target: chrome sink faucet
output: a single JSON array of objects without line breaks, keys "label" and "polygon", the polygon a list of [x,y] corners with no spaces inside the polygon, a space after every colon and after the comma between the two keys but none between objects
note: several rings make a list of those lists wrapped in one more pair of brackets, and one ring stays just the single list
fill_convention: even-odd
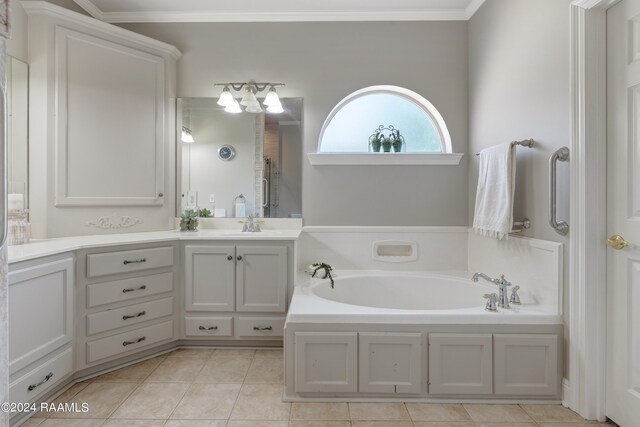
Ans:
[{"label": "chrome sink faucet", "polygon": [[474,282],[478,282],[479,277],[485,280],[498,286],[499,288],[498,307],[509,309],[510,307],[509,302],[508,291],[508,287],[512,285],[511,282],[507,281],[504,275],[501,275],[500,278],[492,278],[485,274],[480,272],[476,272],[471,279]]},{"label": "chrome sink faucet", "polygon": [[259,221],[259,217],[256,215],[252,214],[248,216],[246,221],[244,221],[242,232],[261,232],[260,222]]}]

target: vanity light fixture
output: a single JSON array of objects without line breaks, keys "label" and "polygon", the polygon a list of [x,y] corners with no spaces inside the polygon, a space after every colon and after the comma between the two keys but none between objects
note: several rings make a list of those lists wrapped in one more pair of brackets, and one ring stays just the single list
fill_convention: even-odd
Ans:
[{"label": "vanity light fixture", "polygon": [[192,132],[192,131],[188,128],[184,126],[182,128],[182,134],[181,141],[184,143],[194,143],[195,141],[193,137]]},{"label": "vanity light fixture", "polygon": [[225,107],[224,111],[230,113],[236,114],[242,112],[242,110],[239,103],[234,99],[230,104]]},{"label": "vanity light fixture", "polygon": [[230,91],[228,84],[227,86],[225,86],[216,104],[226,107],[227,107],[235,102],[233,95]]},{"label": "vanity light fixture", "polygon": [[[241,106],[246,107],[244,111],[251,113],[261,113],[263,110],[256,96],[257,93],[262,92],[269,88],[263,103],[268,113],[277,114],[284,112],[282,105],[276,91],[276,87],[285,85],[282,83],[260,83],[249,81],[251,82],[225,83],[215,83],[214,86],[222,86],[223,90],[218,100],[217,104],[225,107],[224,111],[231,113],[239,113],[243,111]],[[245,88],[245,92],[239,102],[233,97],[232,90],[238,92]]]},{"label": "vanity light fixture", "polygon": [[276,91],[275,87],[272,85],[264,100],[264,105],[269,106],[269,107],[273,105],[281,105],[281,103]]},{"label": "vanity light fixture", "polygon": [[284,112],[284,110],[281,104],[279,103],[277,104],[271,105],[267,107],[266,111],[269,113],[275,114],[279,114]]}]

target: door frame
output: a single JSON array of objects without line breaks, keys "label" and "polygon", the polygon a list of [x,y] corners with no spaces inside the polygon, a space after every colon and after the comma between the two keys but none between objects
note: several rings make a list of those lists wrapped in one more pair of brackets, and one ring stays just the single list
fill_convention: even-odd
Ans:
[{"label": "door frame", "polygon": [[568,380],[563,381],[563,403],[585,418],[602,421],[606,420],[606,326],[607,322],[606,299],[606,216],[606,10],[621,0],[573,0],[570,6],[570,49],[571,99],[570,222],[571,226],[569,260],[569,313]]}]

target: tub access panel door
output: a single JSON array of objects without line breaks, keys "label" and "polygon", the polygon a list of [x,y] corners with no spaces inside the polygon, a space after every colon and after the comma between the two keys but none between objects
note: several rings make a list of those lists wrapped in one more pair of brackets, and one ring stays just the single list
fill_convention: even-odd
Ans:
[{"label": "tub access panel door", "polygon": [[449,334],[443,333],[441,334],[429,334],[429,394],[440,395],[475,395],[480,394],[487,395],[493,393],[493,377],[492,334]]},{"label": "tub access panel door", "polygon": [[359,392],[366,392],[377,393],[420,394],[422,389],[422,357],[423,351],[422,334],[418,333],[359,333]]}]

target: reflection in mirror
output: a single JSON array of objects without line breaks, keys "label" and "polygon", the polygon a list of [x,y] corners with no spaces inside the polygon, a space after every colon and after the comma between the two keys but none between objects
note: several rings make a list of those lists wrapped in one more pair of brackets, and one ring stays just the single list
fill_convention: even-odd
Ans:
[{"label": "reflection in mirror", "polygon": [[218,106],[215,98],[183,98],[178,100],[178,148],[181,155],[177,166],[178,183],[182,196],[179,201],[178,212],[188,209],[208,209],[213,217],[243,217],[250,214],[274,218],[299,218],[301,214],[302,108],[302,98],[280,98],[285,112],[278,114],[262,113],[256,114],[246,113],[232,114],[224,111],[224,107]]},{"label": "reflection in mirror", "polygon": [[14,211],[28,209],[28,85],[28,65],[18,59],[7,56],[7,88],[8,142],[7,146],[8,156],[8,194],[9,209]]}]

